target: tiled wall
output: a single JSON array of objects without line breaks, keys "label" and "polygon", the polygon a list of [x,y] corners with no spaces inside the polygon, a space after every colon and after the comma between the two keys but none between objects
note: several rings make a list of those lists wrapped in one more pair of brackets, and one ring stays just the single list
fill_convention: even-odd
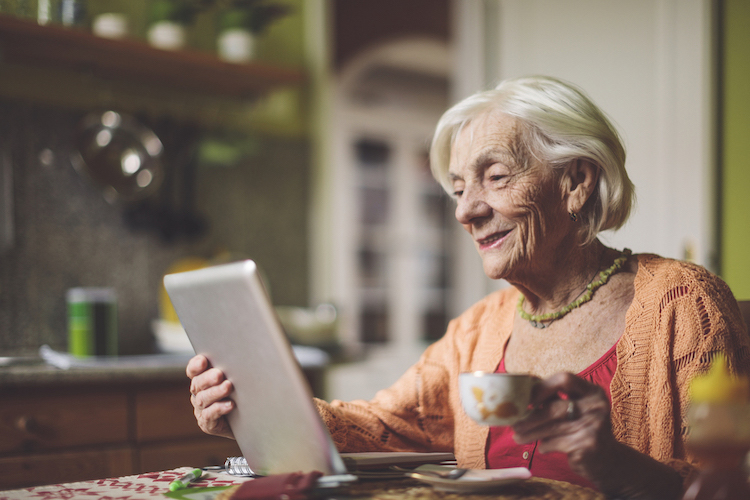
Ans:
[{"label": "tiled wall", "polygon": [[65,291],[74,286],[109,286],[117,289],[119,309],[120,353],[127,354],[150,352],[153,346],[150,322],[158,316],[158,292],[162,275],[173,262],[188,255],[209,258],[221,250],[255,259],[268,277],[274,301],[278,304],[307,305],[307,224],[309,152],[306,142],[297,139],[257,138],[255,152],[235,166],[214,167],[198,165],[195,208],[208,222],[209,228],[199,239],[167,241],[155,231],[129,229],[123,221],[123,207],[108,204],[97,190],[73,170],[69,157],[74,129],[82,114],[0,100],[0,149],[12,163],[14,246],[0,254],[0,355],[34,353],[42,343],[61,350],[67,347]]}]

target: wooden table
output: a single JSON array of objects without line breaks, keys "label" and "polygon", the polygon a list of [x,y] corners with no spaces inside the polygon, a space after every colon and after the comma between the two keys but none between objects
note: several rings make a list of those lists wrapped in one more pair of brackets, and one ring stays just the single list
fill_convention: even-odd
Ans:
[{"label": "wooden table", "polygon": [[384,481],[361,481],[342,491],[336,498],[347,497],[354,499],[403,500],[424,500],[428,499],[447,500],[607,500],[604,495],[596,491],[565,482],[539,478],[532,478],[503,486],[489,492],[478,494],[473,494],[443,491],[438,490],[412,479],[407,479]]},{"label": "wooden table", "polygon": [[[330,498],[370,499],[389,500],[418,500],[427,499],[452,500],[605,500],[604,495],[589,489],[576,486],[563,482],[537,478],[533,478],[508,485],[486,494],[475,494],[455,493],[439,491],[411,479],[360,481],[337,491]],[[42,498],[46,500],[66,499],[71,500],[98,498],[141,500],[165,499],[170,482],[192,469],[186,467],[165,471],[113,478],[44,486],[40,486],[0,492],[0,500],[14,500],[34,498]],[[212,487],[237,485],[251,479],[210,472],[206,478],[194,484],[195,487]],[[318,500],[326,497],[316,496]]]}]

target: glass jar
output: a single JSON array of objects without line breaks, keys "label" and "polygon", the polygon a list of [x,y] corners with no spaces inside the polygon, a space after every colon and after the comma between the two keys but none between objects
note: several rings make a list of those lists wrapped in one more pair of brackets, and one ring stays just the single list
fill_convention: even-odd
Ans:
[{"label": "glass jar", "polygon": [[690,430],[687,442],[688,451],[700,461],[700,471],[698,477],[687,489],[683,500],[715,500],[750,499],[750,491],[746,461],[750,447],[750,403],[727,403],[703,402],[690,405],[687,417]]}]

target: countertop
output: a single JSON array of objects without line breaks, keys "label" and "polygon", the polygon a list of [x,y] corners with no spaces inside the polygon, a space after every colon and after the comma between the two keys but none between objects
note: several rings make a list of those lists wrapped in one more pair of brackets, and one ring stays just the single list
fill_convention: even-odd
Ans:
[{"label": "countertop", "polygon": [[[67,385],[98,384],[171,383],[183,381],[188,384],[185,368],[192,354],[162,354],[81,358],[76,358],[66,353],[55,351],[44,346],[40,350],[40,357],[18,360],[23,363],[4,366],[0,362],[0,391],[17,388],[48,387]],[[323,369],[330,363],[327,354],[319,349],[295,345],[292,350],[304,371],[318,371]],[[13,361],[12,359],[0,357],[0,360]]]},{"label": "countertop", "polygon": [[89,366],[80,366],[64,369],[42,362],[0,367],[0,390],[11,389],[19,387],[27,388],[36,386],[41,387],[59,386],[65,385],[125,383],[129,384],[141,382],[175,382],[184,381],[188,384],[185,367],[190,356],[171,356],[167,359],[154,355],[153,362],[138,363],[124,357],[111,359],[109,364],[102,363]]}]

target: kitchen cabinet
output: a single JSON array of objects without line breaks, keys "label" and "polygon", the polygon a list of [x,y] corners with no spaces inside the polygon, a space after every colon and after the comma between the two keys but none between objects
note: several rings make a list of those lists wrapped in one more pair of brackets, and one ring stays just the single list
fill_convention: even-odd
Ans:
[{"label": "kitchen cabinet", "polygon": [[0,490],[29,486],[117,476],[168,469],[181,466],[201,466],[223,464],[226,457],[242,454],[234,441],[206,435],[197,427],[189,400],[189,383],[182,368],[168,370],[169,376],[120,377],[95,380],[83,375],[78,381],[54,382],[47,373],[41,375],[49,381],[29,383],[7,384],[0,379]]},{"label": "kitchen cabinet", "polygon": [[[234,440],[205,435],[197,426],[189,398],[189,384],[182,361],[163,366],[133,367],[113,362],[112,368],[73,368],[63,371],[47,365],[23,366],[0,368],[0,490],[45,484],[113,477],[190,466],[222,465],[227,457],[242,455]],[[324,366],[304,365],[302,370],[314,396],[323,397]]]}]

